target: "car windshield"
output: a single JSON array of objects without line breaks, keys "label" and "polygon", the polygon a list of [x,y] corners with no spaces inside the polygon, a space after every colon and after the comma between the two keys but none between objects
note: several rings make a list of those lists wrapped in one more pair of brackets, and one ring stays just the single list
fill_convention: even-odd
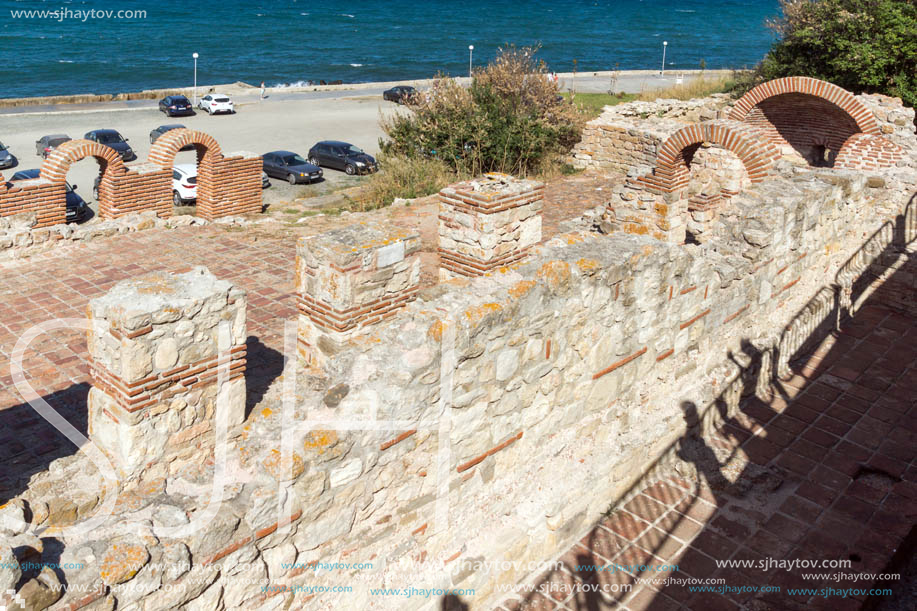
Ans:
[{"label": "car windshield", "polygon": [[229,98],[225,97],[218,97],[213,99],[215,100],[213,101],[222,103],[229,102]]},{"label": "car windshield", "polygon": [[183,97],[176,97],[172,98],[172,103],[175,104],[188,104],[189,102],[187,98]]},{"label": "car windshield", "polygon": [[118,143],[123,141],[122,137],[118,133],[114,132],[104,132],[98,134],[98,142],[105,144],[114,143]]},{"label": "car windshield", "polygon": [[56,147],[70,140],[68,139],[70,138],[56,138],[49,140],[48,144],[52,147]]},{"label": "car windshield", "polygon": [[20,180],[27,180],[31,179],[38,178],[40,174],[39,170],[24,170],[14,174],[11,180],[15,181]]},{"label": "car windshield", "polygon": [[308,162],[302,157],[296,154],[292,155],[284,156],[282,159],[285,165],[303,165]]},{"label": "car windshield", "polygon": [[1,142],[0,143],[0,151],[5,150],[8,148]]},{"label": "car windshield", "polygon": [[349,146],[344,147],[345,154],[361,154],[365,152],[361,149],[357,147],[352,145],[347,145]]},{"label": "car windshield", "polygon": [[73,188],[69,183],[65,183],[65,189],[67,193],[73,192]]}]

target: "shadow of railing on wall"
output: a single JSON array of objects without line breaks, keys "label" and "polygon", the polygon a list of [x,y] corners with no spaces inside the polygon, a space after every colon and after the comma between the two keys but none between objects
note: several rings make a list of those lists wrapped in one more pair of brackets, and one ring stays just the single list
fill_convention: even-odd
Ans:
[{"label": "shadow of railing on wall", "polygon": [[[896,218],[883,224],[840,266],[833,283],[823,286],[796,314],[771,345],[757,345],[749,340],[741,340],[741,353],[727,355],[735,366],[732,378],[714,400],[702,409],[689,401],[682,404],[687,429],[685,434],[668,446],[627,488],[612,504],[604,520],[583,539],[577,551],[561,557],[565,569],[556,568],[538,577],[534,589],[517,591],[516,609],[539,608],[539,585],[555,582],[605,584],[633,583],[633,576],[594,570],[608,562],[591,551],[616,545],[614,532],[624,534],[631,525],[616,519],[613,509],[629,505],[637,512],[652,511],[641,492],[675,472],[675,464],[697,473],[693,483],[678,477],[682,489],[668,481],[651,492],[660,503],[676,503],[677,513],[666,514],[665,531],[651,545],[652,538],[641,537],[645,554],[627,549],[616,562],[640,565],[659,555],[674,534],[692,528],[696,519],[705,530],[705,502],[719,509],[745,475],[765,486],[781,484],[763,468],[777,454],[765,444],[753,447],[741,444],[763,430],[778,413],[769,403],[776,398],[788,404],[793,396],[785,391],[787,377],[795,375],[790,365],[810,353],[825,338],[851,323],[880,285],[895,279],[879,272],[884,265],[914,255],[907,250],[917,239],[917,193]],[[593,611],[608,608],[610,601],[595,589],[582,588],[563,604],[570,609]],[[805,369],[805,378],[812,379],[843,355],[839,345]],[[741,445],[747,456],[747,465],[739,475],[724,472],[736,457]],[[707,439],[716,439],[717,431],[727,443],[712,447]],[[623,591],[615,604],[628,595]]]}]

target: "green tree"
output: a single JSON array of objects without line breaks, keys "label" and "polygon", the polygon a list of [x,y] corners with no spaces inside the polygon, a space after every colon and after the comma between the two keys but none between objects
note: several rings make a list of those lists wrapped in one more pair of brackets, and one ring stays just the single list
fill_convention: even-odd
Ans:
[{"label": "green tree", "polygon": [[855,93],[870,92],[900,97],[907,106],[917,107],[917,4],[912,0],[780,0],[783,15],[768,24],[780,37],[757,69],[758,81],[788,76],[808,76],[832,82]]}]

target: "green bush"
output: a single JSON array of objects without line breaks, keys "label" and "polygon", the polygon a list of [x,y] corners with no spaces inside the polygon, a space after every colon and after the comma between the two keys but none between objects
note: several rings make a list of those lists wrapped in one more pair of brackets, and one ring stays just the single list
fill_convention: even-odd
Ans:
[{"label": "green bush", "polygon": [[491,64],[474,73],[470,87],[465,88],[449,77],[438,77],[429,91],[417,95],[408,102],[409,113],[398,113],[382,120],[382,127],[388,139],[380,140],[380,149],[388,154],[409,159],[420,158],[436,159],[457,172],[468,175],[496,171],[525,176],[542,167],[545,161],[568,152],[579,139],[586,117],[581,110],[559,96],[557,85],[549,78],[544,64],[534,59],[535,49],[510,47],[502,50]]},{"label": "green bush", "polygon": [[459,179],[454,170],[440,160],[418,156],[410,157],[382,152],[378,159],[381,170],[371,177],[366,188],[365,198],[372,202],[385,205],[391,203],[396,197],[409,199],[433,194]]},{"label": "green bush", "polygon": [[787,76],[808,76],[828,81],[856,93],[880,93],[901,98],[907,106],[917,107],[917,4],[912,0],[780,0],[783,15],[768,24],[780,37],[757,69],[759,80],[767,80]]}]

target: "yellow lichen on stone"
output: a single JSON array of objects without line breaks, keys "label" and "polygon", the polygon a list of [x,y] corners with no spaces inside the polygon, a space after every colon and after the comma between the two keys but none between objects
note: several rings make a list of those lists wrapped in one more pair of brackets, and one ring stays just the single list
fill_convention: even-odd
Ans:
[{"label": "yellow lichen on stone", "polygon": [[569,264],[563,261],[556,260],[547,262],[540,268],[537,274],[551,289],[556,289],[567,283],[570,277],[571,273]]},{"label": "yellow lichen on stone", "polygon": [[577,261],[577,265],[583,273],[590,273],[594,271],[599,268],[600,264],[599,260],[584,258],[582,258]]},{"label": "yellow lichen on stone", "polygon": [[339,439],[337,432],[333,430],[315,430],[310,432],[306,436],[303,444],[306,451],[315,450],[321,455],[330,447],[337,443]]},{"label": "yellow lichen on stone", "polygon": [[508,292],[513,299],[519,299],[530,291],[537,284],[533,281],[529,280],[525,280],[517,283],[510,288]]},{"label": "yellow lichen on stone", "polygon": [[476,326],[489,314],[501,311],[503,307],[498,303],[490,302],[479,306],[471,307],[465,310],[465,315],[472,327]]},{"label": "yellow lichen on stone", "polygon": [[269,454],[262,463],[265,468],[272,477],[278,481],[288,481],[296,478],[304,472],[304,463],[302,457],[294,452],[285,456],[279,449],[272,449]]},{"label": "yellow lichen on stone", "polygon": [[438,319],[431,324],[429,328],[427,333],[433,340],[438,342],[442,341],[443,334],[447,324],[443,321]]},{"label": "yellow lichen on stone", "polygon": [[110,586],[123,583],[133,578],[138,572],[149,560],[149,553],[143,545],[137,544],[124,544],[114,543],[107,549],[100,566],[100,577],[105,584]]}]

